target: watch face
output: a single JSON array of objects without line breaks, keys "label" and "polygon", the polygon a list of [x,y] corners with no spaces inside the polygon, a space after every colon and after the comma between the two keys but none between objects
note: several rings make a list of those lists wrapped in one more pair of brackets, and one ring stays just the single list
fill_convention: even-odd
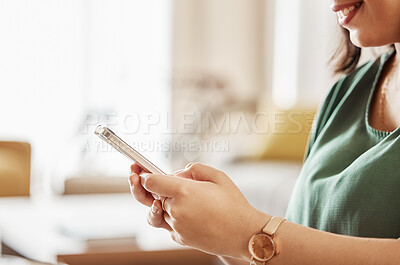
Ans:
[{"label": "watch face", "polygon": [[249,250],[252,256],[256,259],[263,262],[263,261],[267,261],[271,259],[274,256],[275,252],[275,245],[271,237],[266,234],[257,234],[252,237],[249,242]]}]

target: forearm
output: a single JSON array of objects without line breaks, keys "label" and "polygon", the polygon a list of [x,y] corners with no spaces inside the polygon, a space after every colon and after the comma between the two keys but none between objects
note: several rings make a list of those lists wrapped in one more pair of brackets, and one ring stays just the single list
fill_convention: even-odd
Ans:
[{"label": "forearm", "polygon": [[353,237],[334,234],[309,228],[289,222],[284,222],[280,227],[275,235],[274,240],[277,247],[277,255],[268,262],[269,265],[293,264],[302,265],[324,264],[325,265],[355,265],[360,264],[364,265],[393,264],[400,262],[400,241],[395,239],[380,239]]}]

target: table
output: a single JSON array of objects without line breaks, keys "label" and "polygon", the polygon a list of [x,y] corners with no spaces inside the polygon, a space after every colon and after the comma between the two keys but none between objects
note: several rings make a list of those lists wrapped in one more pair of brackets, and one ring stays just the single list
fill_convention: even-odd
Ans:
[{"label": "table", "polygon": [[[27,198],[0,198],[0,232],[3,242],[26,257],[39,261],[53,263],[58,260],[71,264],[94,264],[98,265],[113,264],[147,265],[154,264],[173,265],[186,264],[197,265],[216,264],[215,258],[204,253],[179,246],[170,240],[168,232],[150,227],[146,221],[147,208],[139,204],[128,194],[105,194],[103,195],[72,195],[51,197]],[[256,163],[241,163],[233,165],[217,167],[228,174],[241,190],[251,204],[260,210],[279,216],[284,216],[288,202],[298,174],[302,164],[286,162],[258,162]]]},{"label": "table", "polygon": [[0,198],[0,225],[2,242],[17,252],[30,259],[42,262],[54,263],[61,261],[70,264],[150,264],[194,264],[198,265],[215,264],[215,258],[199,251],[180,246],[171,240],[167,231],[156,229],[147,224],[146,217],[147,209],[135,201],[130,194],[106,194],[104,195],[74,195],[34,198],[23,197],[5,198]]}]

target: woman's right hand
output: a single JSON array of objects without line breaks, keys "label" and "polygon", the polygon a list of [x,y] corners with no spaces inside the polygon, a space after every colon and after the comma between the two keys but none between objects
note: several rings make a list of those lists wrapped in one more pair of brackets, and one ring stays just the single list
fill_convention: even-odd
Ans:
[{"label": "woman's right hand", "polygon": [[172,229],[164,219],[164,215],[169,215],[162,210],[162,205],[160,200],[154,199],[153,195],[144,189],[141,183],[141,179],[140,175],[144,173],[149,173],[143,169],[136,163],[131,164],[131,174],[129,177],[130,189],[132,194],[138,202],[146,206],[150,207],[150,209],[147,218],[148,223],[153,226],[159,228],[163,228],[171,232],[172,237],[177,243],[181,244],[179,241],[175,240],[175,236]]},{"label": "woman's right hand", "polygon": [[[150,209],[147,218],[148,223],[153,226],[159,228],[163,228],[169,231],[173,240],[179,244],[183,245],[182,244],[176,234],[173,230],[166,222],[164,218],[164,214],[169,215],[162,210],[161,200],[155,200],[152,194],[145,190],[141,184],[140,175],[147,172],[142,169],[137,163],[131,164],[131,174],[129,177],[129,183],[131,188],[131,192],[135,199],[144,205],[150,207]],[[248,264],[248,262],[242,260],[231,258],[225,258],[219,257],[225,264],[234,265],[241,265]]]}]

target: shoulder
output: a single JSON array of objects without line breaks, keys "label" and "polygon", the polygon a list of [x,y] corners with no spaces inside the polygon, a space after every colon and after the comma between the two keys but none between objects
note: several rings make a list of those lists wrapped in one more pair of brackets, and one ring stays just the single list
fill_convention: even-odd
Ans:
[{"label": "shoulder", "polygon": [[381,65],[385,61],[386,54],[379,57],[373,59],[367,62],[349,74],[345,76],[340,79],[333,85],[324,101],[324,102],[319,112],[320,116],[331,113],[333,109],[335,109],[344,96],[352,91],[355,87],[361,83],[365,86],[372,87],[372,84],[375,80]]},{"label": "shoulder", "polygon": [[[345,98],[346,94],[351,93],[357,87],[362,87],[367,86],[371,87],[376,77],[381,65],[384,61],[388,54],[384,54],[365,63],[349,74],[345,76],[340,79],[334,84],[330,90],[317,114],[316,119],[314,123],[313,130],[310,136],[309,142],[309,146],[308,150],[310,150],[315,140],[336,108],[340,107],[340,102]],[[308,152],[305,154],[308,155]]]}]

